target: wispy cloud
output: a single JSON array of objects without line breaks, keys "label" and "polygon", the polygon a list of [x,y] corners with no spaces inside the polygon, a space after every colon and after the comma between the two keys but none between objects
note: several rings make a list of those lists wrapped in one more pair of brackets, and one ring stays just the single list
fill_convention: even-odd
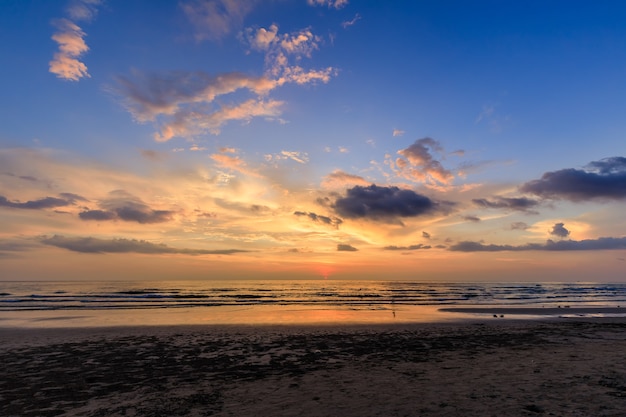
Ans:
[{"label": "wispy cloud", "polygon": [[513,222],[515,223],[511,223],[510,228],[512,230],[527,230],[530,226],[524,222]]},{"label": "wispy cloud", "polygon": [[210,155],[211,159],[216,162],[218,167],[234,171],[253,177],[261,177],[261,175],[257,172],[248,167],[246,162],[238,156],[233,156],[227,155],[223,154],[214,154]]},{"label": "wispy cloud", "polygon": [[393,245],[387,246],[383,248],[384,250],[397,251],[410,251],[426,249],[431,249],[431,245],[416,244],[415,245],[405,246],[397,246]]},{"label": "wispy cloud", "polygon": [[321,186],[326,189],[332,189],[343,188],[347,186],[352,186],[357,185],[366,186],[372,183],[362,177],[357,175],[350,174],[340,170],[336,170],[331,173],[325,176],[322,181]]},{"label": "wispy cloud", "polygon": [[297,211],[293,214],[298,217],[306,217],[312,221],[317,222],[337,228],[344,222],[341,219],[333,216],[327,216],[319,215],[313,212],[307,212]]},{"label": "wispy cloud", "polygon": [[100,5],[101,0],[73,0],[67,8],[67,13],[72,20],[66,19],[59,19],[53,22],[58,31],[53,34],[52,39],[58,44],[59,48],[49,63],[49,72],[54,74],[59,78],[71,81],[78,81],[82,78],[86,77],[90,77],[87,66],[80,60],[81,56],[89,50],[89,48],[84,39],[87,34],[73,21],[91,21],[97,12],[96,6]]},{"label": "wispy cloud", "polygon": [[392,133],[393,137],[399,137],[404,135],[406,131],[398,129],[393,129]]},{"label": "wispy cloud", "polygon": [[338,9],[343,7],[347,5],[349,2],[348,0],[307,0],[307,4],[311,5],[312,6],[326,6],[330,8],[333,8]]},{"label": "wispy cloud", "polygon": [[[241,121],[246,123],[258,117],[274,121],[285,122],[280,118],[285,102],[267,97],[272,90],[289,83],[301,85],[321,82],[326,84],[337,71],[333,68],[305,70],[301,65],[290,65],[289,56],[300,62],[302,57],[309,57],[314,50],[318,48],[319,38],[306,29],[289,34],[278,34],[278,27],[274,25],[268,29],[247,29],[241,36],[252,49],[262,51],[266,54],[265,75],[255,76],[234,72],[212,76],[203,72],[173,72],[158,74],[151,74],[134,71],[132,75],[118,77],[115,91],[121,98],[126,108],[139,123],[151,122],[157,124],[159,131],[154,134],[155,141],[164,142],[176,137],[189,138],[208,133],[218,135],[224,124],[230,121]],[[226,100],[231,97],[231,104]]]},{"label": "wispy cloud", "polygon": [[305,164],[309,162],[309,158],[307,152],[290,151],[286,151],[284,150],[279,153],[275,154],[265,154],[265,161],[272,162],[284,160],[292,160],[301,164]]},{"label": "wispy cloud", "polygon": [[195,36],[197,40],[218,40],[243,26],[244,19],[253,9],[258,1],[255,0],[191,0],[179,3],[181,8],[195,29]]},{"label": "wispy cloud", "polygon": [[69,4],[67,8],[67,12],[70,18],[74,20],[81,21],[90,21],[96,16],[97,12],[97,6],[102,5],[102,0],[72,0]]},{"label": "wispy cloud", "polygon": [[506,245],[486,244],[479,242],[468,241],[460,242],[449,247],[449,251],[470,252],[489,252],[512,251],[569,251],[592,250],[605,250],[626,249],[626,237],[617,238],[613,237],[601,237],[597,239],[588,239],[579,241],[569,240],[564,240],[556,241],[549,240],[544,244],[531,243],[517,246],[511,245]]},{"label": "wispy cloud", "polygon": [[527,212],[536,214],[536,212],[531,210],[540,203],[536,200],[524,197],[501,197],[497,196],[490,200],[484,198],[474,199],[471,201],[478,207],[490,209],[500,209],[513,210]]},{"label": "wispy cloud", "polygon": [[47,197],[35,200],[25,201],[27,202],[12,201],[8,200],[5,196],[0,196],[0,207],[4,207],[16,209],[21,209],[38,210],[52,208],[63,207],[68,206],[74,204],[75,198],[65,198]]},{"label": "wispy cloud", "polygon": [[100,209],[87,209],[79,213],[79,217],[83,220],[105,221],[118,220],[143,224],[163,223],[171,220],[174,212],[167,210],[154,210],[138,198],[122,190],[117,190],[110,193],[108,198],[100,202]]},{"label": "wispy cloud", "polygon": [[40,239],[43,244],[57,247],[69,250],[75,252],[100,254],[107,253],[129,253],[152,254],[174,254],[197,255],[228,255],[250,251],[234,249],[211,250],[180,248],[175,248],[162,244],[153,243],[143,240],[127,239],[123,238],[115,239],[102,239],[90,237],[70,237],[58,235],[50,237],[45,236]]},{"label": "wispy cloud", "polygon": [[464,220],[469,222],[476,223],[480,222],[482,220],[478,217],[473,215],[468,215],[463,217]]},{"label": "wispy cloud", "polygon": [[345,30],[346,29],[351,26],[353,26],[356,22],[360,20],[361,18],[360,14],[357,13],[354,17],[354,18],[348,21],[346,21],[342,22],[342,26]]}]

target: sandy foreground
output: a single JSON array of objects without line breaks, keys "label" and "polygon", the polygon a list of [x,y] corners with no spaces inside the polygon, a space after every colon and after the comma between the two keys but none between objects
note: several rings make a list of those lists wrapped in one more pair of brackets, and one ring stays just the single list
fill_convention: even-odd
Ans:
[{"label": "sandy foreground", "polygon": [[626,416],[626,319],[569,319],[534,321],[511,321],[500,318],[467,323],[368,327],[160,327],[80,329],[0,329],[0,416],[463,416]]}]

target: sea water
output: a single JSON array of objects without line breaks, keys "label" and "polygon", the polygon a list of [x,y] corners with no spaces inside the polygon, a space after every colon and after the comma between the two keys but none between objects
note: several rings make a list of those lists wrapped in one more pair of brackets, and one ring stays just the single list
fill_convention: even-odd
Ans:
[{"label": "sea water", "polygon": [[626,284],[569,283],[431,283],[405,281],[344,281],[326,280],[304,281],[283,281],[240,280],[236,281],[184,281],[36,282],[0,281],[0,327],[40,327],[201,324],[228,324],[387,323],[433,321],[458,318],[458,314],[440,314],[437,310],[443,306],[521,306],[538,307],[613,306],[626,305]]}]

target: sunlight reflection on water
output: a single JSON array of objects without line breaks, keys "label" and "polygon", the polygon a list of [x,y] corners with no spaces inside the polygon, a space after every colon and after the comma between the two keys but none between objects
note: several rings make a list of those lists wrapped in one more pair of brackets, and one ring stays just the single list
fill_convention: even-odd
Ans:
[{"label": "sunlight reflection on water", "polygon": [[379,306],[375,309],[364,309],[305,306],[261,306],[235,308],[228,306],[201,308],[203,307],[168,309],[100,310],[80,311],[35,311],[3,312],[0,327],[49,328],[74,327],[87,327],[177,325],[330,325],[371,324],[392,324],[451,321],[469,317],[461,313],[443,313],[438,310],[438,306],[413,306],[391,307]]}]

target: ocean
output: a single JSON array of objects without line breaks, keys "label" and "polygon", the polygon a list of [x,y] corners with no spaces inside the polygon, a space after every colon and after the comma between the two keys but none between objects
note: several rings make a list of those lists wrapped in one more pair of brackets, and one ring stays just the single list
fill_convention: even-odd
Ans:
[{"label": "ocean", "polygon": [[626,305],[626,284],[569,283],[431,283],[405,281],[342,281],[326,280],[304,281],[272,281],[247,280],[243,281],[182,281],[38,282],[0,281],[0,327],[56,327],[89,326],[202,324],[236,324],[383,323],[442,320],[459,318],[458,314],[441,314],[438,310],[443,306],[561,307],[598,306],[613,307]]}]

